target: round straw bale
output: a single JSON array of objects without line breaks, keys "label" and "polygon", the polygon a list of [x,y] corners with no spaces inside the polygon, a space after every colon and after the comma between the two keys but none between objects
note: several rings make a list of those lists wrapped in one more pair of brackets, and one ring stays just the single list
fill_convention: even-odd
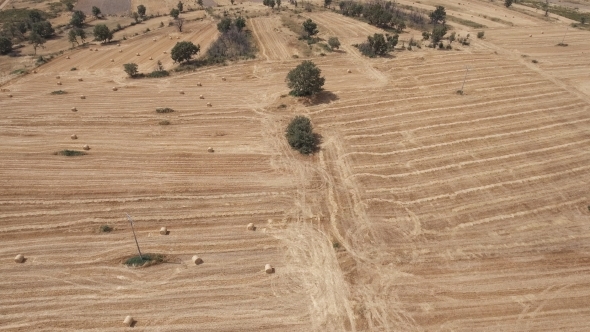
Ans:
[{"label": "round straw bale", "polygon": [[19,254],[14,258],[16,259],[14,259],[16,263],[22,263],[26,260],[25,259],[24,255],[20,254]]},{"label": "round straw bale", "polygon": [[89,51],[93,51],[92,47],[91,49],[90,47]]},{"label": "round straw bale", "polygon": [[36,70],[32,70],[34,71],[32,72],[36,74],[38,72]]},{"label": "round straw bale", "polygon": [[61,85],[63,84],[59,81],[58,80],[57,85]]},{"label": "round straw bale", "polygon": [[9,94],[8,97],[11,98],[14,96],[11,94]]},{"label": "round straw bale", "polygon": [[153,41],[156,41],[156,38],[153,38]]},{"label": "round straw bale", "polygon": [[266,264],[265,267],[265,271],[267,274],[271,274],[275,272],[275,270],[270,264]]},{"label": "round straw bale", "polygon": [[163,54],[167,54],[167,51],[163,51]]},{"label": "round straw bale", "polygon": [[177,35],[176,39],[180,39],[179,35],[178,37]]},{"label": "round straw bale", "polygon": [[140,53],[136,53],[136,56],[140,56]]},{"label": "round straw bale", "polygon": [[57,77],[56,75],[56,79],[60,79],[60,78],[59,74]]},{"label": "round straw bale", "polygon": [[172,40],[172,36],[170,36],[169,39]]},{"label": "round straw bale", "polygon": [[70,59],[69,55],[68,57],[67,55],[66,59]]},{"label": "round straw bale", "polygon": [[83,78],[78,78],[78,81],[83,81]]},{"label": "round straw bale", "polygon": [[161,235],[168,235],[168,232],[167,227],[161,227],[160,232]]},{"label": "round straw bale", "polygon": [[118,43],[117,46],[120,46],[120,43]]},{"label": "round straw bale", "polygon": [[81,95],[80,98],[82,99],[86,99],[85,95]]},{"label": "round straw bale", "polygon": [[180,90],[179,92],[180,94],[184,94],[186,93],[182,90]]},{"label": "round straw bale", "polygon": [[201,82],[199,82],[198,81],[197,86],[202,86]]},{"label": "round straw bale", "polygon": [[124,324],[128,326],[132,326],[134,321],[132,317],[133,316],[126,316],[126,317],[123,322]]},{"label": "round straw bale", "polygon": [[348,73],[352,73],[352,72],[349,68],[347,71]]},{"label": "round straw bale", "polygon": [[113,87],[112,90],[112,91],[116,91],[119,89],[117,87]]},{"label": "round straw bale", "polygon": [[87,151],[91,149],[90,148],[89,145],[85,145],[84,144],[83,149]]},{"label": "round straw bale", "polygon": [[256,229],[256,228],[253,223],[249,223],[247,226],[247,230],[255,231]]},{"label": "round straw bale", "polygon": [[71,109],[72,110],[70,111],[77,112],[77,108],[76,107],[72,107]]},{"label": "round straw bale", "polygon": [[226,81],[226,78],[224,77],[220,78],[223,80],[221,81]]},{"label": "round straw bale", "polygon": [[201,258],[196,255],[195,254],[192,258],[192,260],[195,265],[199,265],[203,263],[204,262]]},{"label": "round straw bale", "polygon": [[214,151],[214,149],[212,147],[208,147],[207,151],[211,153],[215,152]]},{"label": "round straw bale", "polygon": [[532,37],[532,34],[530,34],[529,37]]},{"label": "round straw bale", "polygon": [[149,60],[153,60],[152,56],[151,58],[150,56]]},{"label": "round straw bale", "polygon": [[212,105],[209,101],[207,104],[208,107],[212,107]]},{"label": "round straw bale", "polygon": [[71,139],[75,139],[74,140],[78,138],[76,134],[72,134],[71,137]]},{"label": "round straw bale", "polygon": [[95,48],[95,51],[99,51],[98,47],[96,50]]},{"label": "round straw bale", "polygon": [[114,62],[114,59],[110,59],[110,62]]},{"label": "round straw bale", "polygon": [[199,96],[200,99],[204,99],[204,96],[202,95]]},{"label": "round straw bale", "polygon": [[119,53],[122,53],[122,50],[120,48]]}]

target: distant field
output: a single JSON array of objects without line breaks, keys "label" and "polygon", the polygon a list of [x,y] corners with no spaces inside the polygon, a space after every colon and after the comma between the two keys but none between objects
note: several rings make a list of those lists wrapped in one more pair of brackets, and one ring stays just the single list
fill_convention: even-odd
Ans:
[{"label": "distant field", "polygon": [[93,5],[100,8],[103,15],[107,15],[128,14],[131,10],[131,0],[78,0],[76,4],[75,9],[80,10],[87,14],[91,14]]}]

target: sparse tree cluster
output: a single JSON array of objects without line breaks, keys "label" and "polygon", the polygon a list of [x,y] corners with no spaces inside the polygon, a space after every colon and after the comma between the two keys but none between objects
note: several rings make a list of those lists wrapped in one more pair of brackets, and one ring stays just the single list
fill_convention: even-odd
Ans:
[{"label": "sparse tree cluster", "polygon": [[[270,9],[275,9],[273,8],[277,5],[277,1],[275,0],[263,0],[263,5],[270,7],[272,8]],[[279,1],[281,0],[277,0]]]},{"label": "sparse tree cluster", "polygon": [[397,44],[399,38],[397,34],[393,35],[386,34],[386,35],[376,33],[372,36],[368,36],[367,42],[357,45],[360,52],[364,55],[369,57],[382,56],[387,54],[392,51]]},{"label": "sparse tree cluster", "polygon": [[14,44],[19,42],[28,41],[33,47],[36,55],[37,48],[42,48],[47,39],[55,35],[55,31],[50,22],[46,20],[47,16],[45,13],[39,10],[34,9],[32,10],[25,10],[25,15],[18,19],[11,19],[10,21],[4,22],[0,31],[0,54],[7,54],[11,52]]},{"label": "sparse tree cluster", "polygon": [[239,17],[234,20],[225,17],[218,25],[218,30],[222,33],[215,42],[214,41],[207,52],[208,57],[218,62],[227,59],[237,58],[251,55],[254,49],[248,35],[245,30],[246,25],[246,21],[243,17]]},{"label": "sparse tree cluster", "polygon": [[426,25],[427,21],[426,17],[418,12],[407,9],[402,9],[394,3],[389,1],[388,2],[378,1],[365,3],[349,0],[339,2],[340,12],[346,16],[357,17],[366,19],[369,24],[388,29],[395,29],[398,33],[406,29],[408,24],[422,28]]},{"label": "sparse tree cluster", "polygon": [[101,17],[101,12],[100,8],[99,8],[95,6],[92,7],[92,11],[93,17],[94,15],[97,19],[100,15]]},{"label": "sparse tree cluster", "polygon": [[315,35],[319,32],[317,28],[317,24],[310,19],[307,19],[307,20],[303,22],[303,28],[306,33],[307,33],[307,37],[310,38]]},{"label": "sparse tree cluster", "polygon": [[73,12],[70,22],[71,25],[75,27],[80,28],[83,26],[85,19],[86,21],[86,16],[82,11],[78,10]]},{"label": "sparse tree cluster", "polygon": [[68,40],[72,45],[73,48],[75,44],[79,45],[78,38],[79,37],[81,42],[84,43],[86,38],[86,34],[84,30],[79,28],[74,28],[69,31],[68,36]]}]

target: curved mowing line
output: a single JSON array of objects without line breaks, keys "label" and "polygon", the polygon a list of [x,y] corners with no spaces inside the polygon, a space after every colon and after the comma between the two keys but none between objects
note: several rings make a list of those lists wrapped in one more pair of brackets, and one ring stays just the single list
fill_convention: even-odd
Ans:
[{"label": "curved mowing line", "polygon": [[428,149],[432,148],[436,148],[474,141],[486,140],[492,138],[511,136],[518,134],[521,134],[538,131],[561,126],[565,126],[590,121],[590,119],[581,119],[579,120],[571,121],[563,123],[559,123],[545,126],[506,133],[495,134],[491,135],[462,139],[454,141],[441,143],[419,147],[407,149],[388,152],[379,153],[373,152],[350,152],[339,156],[340,161],[341,160],[351,155],[377,155],[375,156],[393,155],[403,153]]}]

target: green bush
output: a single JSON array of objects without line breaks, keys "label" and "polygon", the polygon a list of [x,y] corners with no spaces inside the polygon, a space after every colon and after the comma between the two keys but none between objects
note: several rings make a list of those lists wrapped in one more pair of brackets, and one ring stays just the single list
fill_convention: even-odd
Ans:
[{"label": "green bush", "polygon": [[477,33],[477,37],[478,39],[482,39],[484,37],[485,33],[484,31],[481,31]]},{"label": "green bush", "polygon": [[298,151],[303,154],[311,154],[317,150],[318,140],[314,134],[310,119],[304,116],[296,116],[289,124],[286,131],[286,137],[289,144],[292,148]]},{"label": "green bush", "polygon": [[138,65],[134,63],[126,63],[128,64],[124,64],[124,71],[127,73],[129,77],[135,77],[138,73]]},{"label": "green bush", "polygon": [[165,70],[155,70],[150,73],[146,74],[145,77],[152,78],[158,78],[165,77],[169,76],[169,72]]},{"label": "green bush", "polygon": [[322,87],[325,82],[325,78],[321,77],[321,70],[311,61],[303,61],[302,63],[288,73],[286,80],[289,88],[291,89],[290,94],[296,96],[310,96],[319,92],[323,89]]},{"label": "green bush", "polygon": [[68,92],[61,90],[57,90],[50,93],[53,95],[60,95],[65,94]]},{"label": "green bush", "polygon": [[113,229],[113,228],[107,225],[102,225],[99,227],[99,231],[102,233],[107,233],[112,231]]},{"label": "green bush", "polygon": [[62,150],[54,153],[55,155],[70,156],[79,156],[86,155],[87,153],[83,151],[74,150],[70,150],[66,149],[67,150]]},{"label": "green bush", "polygon": [[166,107],[167,108],[156,108],[156,112],[159,113],[169,113],[174,112],[174,110],[170,108]]},{"label": "green bush", "polygon": [[148,254],[143,254],[142,257],[138,256],[134,256],[128,259],[124,262],[125,265],[133,267],[146,266],[154,265],[160,263],[164,261],[164,256],[160,254],[146,253]]},{"label": "green bush", "polygon": [[159,125],[169,125],[171,124],[170,121],[166,120],[163,120],[159,122]]},{"label": "green bush", "polygon": [[179,63],[187,61],[191,59],[193,55],[197,54],[200,50],[200,45],[195,45],[189,41],[178,42],[171,50],[171,57],[175,63],[177,62]]}]

